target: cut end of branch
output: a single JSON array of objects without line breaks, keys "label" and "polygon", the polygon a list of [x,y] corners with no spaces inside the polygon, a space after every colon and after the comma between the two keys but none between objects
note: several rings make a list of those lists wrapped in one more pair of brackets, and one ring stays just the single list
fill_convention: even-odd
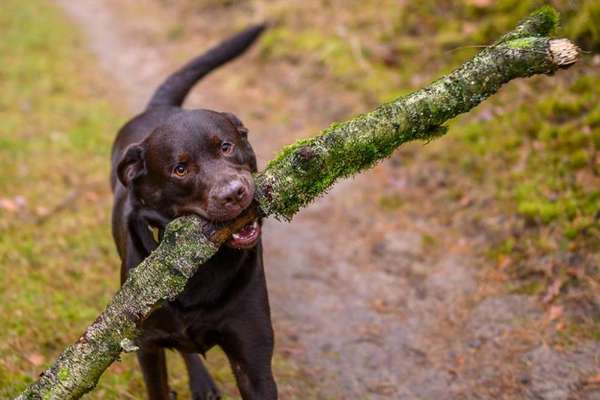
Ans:
[{"label": "cut end of branch", "polygon": [[551,55],[554,63],[560,68],[567,68],[569,67],[578,61],[580,50],[574,43],[567,39],[557,39],[553,40],[550,40],[549,45]]}]

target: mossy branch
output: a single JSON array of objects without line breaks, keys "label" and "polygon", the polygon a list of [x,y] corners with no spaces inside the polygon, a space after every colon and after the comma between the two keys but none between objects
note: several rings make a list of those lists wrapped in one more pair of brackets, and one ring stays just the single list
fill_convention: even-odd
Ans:
[{"label": "mossy branch", "polygon": [[258,215],[290,220],[297,211],[328,190],[338,178],[349,176],[367,168],[388,156],[403,143],[417,139],[429,140],[445,133],[444,122],[475,107],[512,79],[539,74],[551,74],[576,62],[579,54],[577,47],[566,39],[552,40],[546,37],[556,26],[559,16],[552,8],[544,7],[531,15],[497,42],[454,71],[421,90],[383,105],[372,111],[341,123],[335,123],[317,136],[286,147],[276,159],[270,162],[265,170],[255,176],[257,189],[254,205],[235,221],[221,225],[212,224],[194,216],[184,217],[170,223],[159,247],[136,268],[105,310],[76,343],[65,350],[48,370],[21,394],[17,399],[76,399],[93,389],[105,369],[118,358],[122,351],[134,351],[138,325],[155,309],[165,302],[176,298],[183,290],[187,281],[205,261],[209,259],[232,234]]}]

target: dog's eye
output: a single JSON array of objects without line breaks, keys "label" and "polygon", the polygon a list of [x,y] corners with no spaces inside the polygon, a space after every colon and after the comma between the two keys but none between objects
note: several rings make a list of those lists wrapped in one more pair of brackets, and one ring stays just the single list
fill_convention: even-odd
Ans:
[{"label": "dog's eye", "polygon": [[179,177],[183,177],[187,172],[187,168],[183,164],[179,164],[177,165],[176,165],[173,171],[174,174]]},{"label": "dog's eye", "polygon": [[233,148],[233,144],[229,142],[225,142],[225,141],[221,143],[221,150],[224,154],[228,154],[232,152]]},{"label": "dog's eye", "polygon": [[221,150],[223,154],[230,154],[233,150],[234,146],[232,143],[226,142],[222,142],[221,145]]}]

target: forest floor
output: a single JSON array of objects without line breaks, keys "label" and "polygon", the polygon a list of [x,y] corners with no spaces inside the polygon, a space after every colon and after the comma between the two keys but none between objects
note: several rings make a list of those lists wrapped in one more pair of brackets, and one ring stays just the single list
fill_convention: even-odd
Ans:
[{"label": "forest floor", "polygon": [[[452,125],[448,136],[429,144],[416,143],[405,146],[391,158],[353,179],[341,181],[325,196],[298,214],[291,223],[268,221],[264,229],[265,264],[277,341],[275,367],[282,399],[542,399],[549,400],[600,399],[600,336],[597,323],[597,253],[584,246],[557,250],[550,243],[543,252],[518,249],[521,242],[535,242],[535,249],[548,228],[535,224],[506,205],[509,201],[489,188],[498,185],[494,176],[465,177],[465,169],[481,168],[464,160],[477,157],[477,151],[449,138],[457,131],[473,129],[510,111],[510,94],[526,92],[527,80],[504,97]],[[92,65],[86,67],[112,111],[99,117],[112,119],[108,127],[92,127],[97,130],[116,128],[119,122],[141,110],[153,90],[169,72],[247,22],[238,12],[230,22],[227,7],[208,5],[199,11],[172,3],[149,0],[57,0],[86,36],[87,44],[75,41],[76,46],[89,46],[103,70],[96,74]],[[185,106],[232,111],[244,121],[261,167],[285,145],[318,132],[329,124],[368,109],[378,102],[379,94],[366,93],[360,87],[343,84],[311,68],[312,59],[296,59],[271,41],[288,37],[278,28],[246,56],[206,78],[193,92]],[[142,386],[133,357],[126,356],[106,374],[92,398],[141,398]],[[66,195],[65,210],[35,211],[53,220],[55,213],[77,214],[66,204],[77,199],[97,204],[95,211],[103,228],[89,236],[107,235],[110,195],[99,174],[108,168],[91,166],[95,184]],[[106,263],[97,276],[66,275],[63,285],[70,285],[68,279],[98,281],[103,305],[117,282],[118,268],[108,238],[102,238],[101,250]],[[225,392],[235,399],[237,392],[222,353],[211,351],[206,362]],[[27,362],[31,371],[38,369],[58,350],[52,344],[40,354],[30,342],[25,360],[13,362],[14,369]],[[181,398],[188,398],[181,363],[172,355],[171,379]],[[513,272],[519,268],[552,269],[559,254],[570,269],[523,277]],[[423,75],[413,75],[411,85],[418,87],[437,75],[424,69]],[[78,324],[93,319],[95,305],[91,296],[84,316],[77,316]],[[6,362],[0,372],[0,385],[8,382],[13,372]],[[570,291],[568,279],[579,279],[578,284],[579,292]],[[106,147],[114,133],[109,131],[98,145]],[[574,292],[578,301],[563,297]],[[584,305],[592,310],[574,313]],[[60,337],[67,343],[76,337]],[[446,152],[465,152],[448,157]],[[419,58],[405,62],[420,64]]]}]

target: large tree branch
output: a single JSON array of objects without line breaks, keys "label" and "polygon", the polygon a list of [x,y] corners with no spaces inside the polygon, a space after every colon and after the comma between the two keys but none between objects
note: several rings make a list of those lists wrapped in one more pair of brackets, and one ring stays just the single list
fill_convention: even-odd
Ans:
[{"label": "large tree branch", "polygon": [[527,18],[514,30],[451,73],[423,89],[342,123],[335,123],[316,137],[298,142],[288,147],[260,173],[255,176],[257,190],[253,206],[235,221],[224,224],[212,224],[194,216],[180,218],[169,224],[160,246],[136,268],[105,310],[75,344],[67,348],[41,377],[20,395],[18,399],[75,399],[94,388],[101,374],[122,352],[135,350],[134,341],[138,333],[138,325],[155,309],[165,302],[176,298],[183,290],[188,280],[204,262],[208,260],[232,234],[257,216],[272,216],[289,220],[301,208],[332,186],[337,179],[357,173],[390,155],[400,144],[417,139],[428,140],[445,133],[444,122],[473,108],[512,79],[539,74],[549,74],[576,63],[578,48],[566,39],[552,40],[546,37],[557,25],[557,13],[550,8],[543,8]]}]

